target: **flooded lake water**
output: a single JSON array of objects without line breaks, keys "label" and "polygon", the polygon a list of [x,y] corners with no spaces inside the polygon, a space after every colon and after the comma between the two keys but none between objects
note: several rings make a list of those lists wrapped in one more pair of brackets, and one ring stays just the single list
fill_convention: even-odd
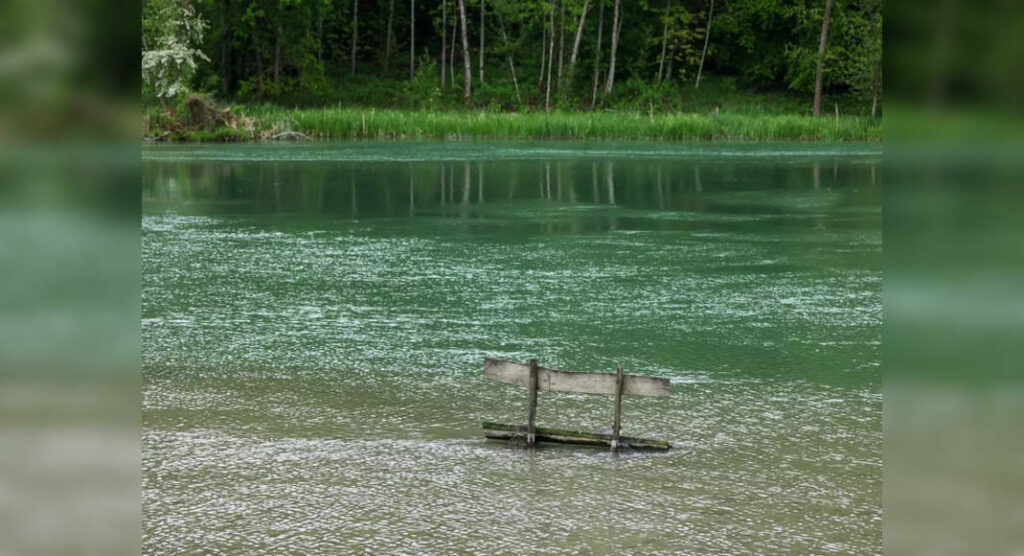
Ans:
[{"label": "flooded lake water", "polygon": [[[142,297],[143,417],[143,550],[148,553],[745,553],[879,553],[882,547],[881,307],[882,279],[881,146],[871,144],[393,142],[262,145],[148,145],[143,148]],[[482,438],[481,421],[526,422],[526,391],[482,378],[484,356],[524,361],[534,357],[548,367],[666,376],[672,383],[670,398],[627,397],[623,403],[623,434],[670,440],[676,448],[664,453],[609,453],[606,449],[544,445],[531,452]],[[542,425],[593,431],[611,426],[612,397],[541,392],[537,420]]]}]

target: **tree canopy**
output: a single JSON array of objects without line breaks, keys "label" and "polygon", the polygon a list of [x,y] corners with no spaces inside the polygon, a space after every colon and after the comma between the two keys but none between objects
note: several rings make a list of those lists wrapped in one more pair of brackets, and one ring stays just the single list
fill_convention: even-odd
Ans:
[{"label": "tree canopy", "polygon": [[[703,80],[716,78],[750,90],[806,94],[813,91],[825,0],[690,0],[296,0],[145,0],[143,9],[144,91],[150,98],[172,96],[187,87],[229,100],[311,106],[344,104],[432,107],[443,97],[461,98],[463,86],[471,86],[469,105],[503,109],[588,108],[593,96],[597,106],[626,98],[637,100],[659,87],[694,87],[699,67]],[[828,93],[856,96],[868,104],[881,88],[882,0],[834,0],[822,79]]]}]

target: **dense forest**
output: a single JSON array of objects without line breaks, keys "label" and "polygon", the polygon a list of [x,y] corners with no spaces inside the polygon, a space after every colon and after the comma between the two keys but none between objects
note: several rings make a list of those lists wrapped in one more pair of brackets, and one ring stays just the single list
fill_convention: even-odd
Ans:
[{"label": "dense forest", "polygon": [[757,110],[830,114],[842,105],[844,112],[877,115],[882,84],[882,0],[144,0],[142,27],[144,95],[149,105],[170,104],[193,91],[225,102],[268,103],[290,107],[347,106],[422,109],[472,107],[500,111],[564,111],[626,108],[647,111],[715,111],[730,99],[759,98]]}]

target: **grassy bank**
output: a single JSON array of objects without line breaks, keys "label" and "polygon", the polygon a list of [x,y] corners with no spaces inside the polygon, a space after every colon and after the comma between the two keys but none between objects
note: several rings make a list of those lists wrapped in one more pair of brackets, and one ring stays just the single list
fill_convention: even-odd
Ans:
[{"label": "grassy bank", "polygon": [[881,140],[881,119],[860,116],[818,117],[791,114],[715,113],[533,112],[449,111],[330,108],[289,109],[271,105],[236,106],[208,117],[189,116],[183,120],[166,113],[151,113],[147,116],[146,135],[151,138],[209,141],[264,140],[301,134],[311,139],[399,139],[408,138],[473,139],[477,138],[528,139],[747,140]]}]

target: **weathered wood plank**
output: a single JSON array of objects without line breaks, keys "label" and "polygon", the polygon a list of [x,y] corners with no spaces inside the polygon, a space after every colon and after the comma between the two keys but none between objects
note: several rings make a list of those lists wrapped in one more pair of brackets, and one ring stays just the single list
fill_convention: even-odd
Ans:
[{"label": "weathered wood plank", "polygon": [[611,449],[618,450],[620,443],[621,415],[621,406],[624,383],[624,376],[622,366],[618,366],[616,374],[616,387],[614,403],[613,430],[612,434]]},{"label": "weathered wood plank", "polygon": [[[538,367],[538,389],[545,391],[596,394],[616,394],[616,375],[612,373],[574,372]],[[529,365],[485,357],[485,377],[501,382],[524,387],[528,387],[530,372]],[[630,395],[662,397],[670,395],[670,383],[667,378],[624,374],[623,395]]]},{"label": "weathered wood plank", "polygon": [[[599,446],[611,446],[612,436],[607,434],[576,431],[545,427],[536,427],[536,441],[545,442]],[[489,439],[500,440],[508,440],[526,435],[526,427],[522,425],[513,425],[489,422],[483,422],[484,436]],[[633,449],[643,449],[666,450],[671,449],[671,445],[668,441],[621,436],[619,440],[620,446],[627,446]]]},{"label": "weathered wood plank", "polygon": [[528,424],[527,445],[532,446],[536,443],[535,430],[536,410],[537,406],[538,376],[539,369],[537,359],[530,359],[527,388],[528,392]]}]

